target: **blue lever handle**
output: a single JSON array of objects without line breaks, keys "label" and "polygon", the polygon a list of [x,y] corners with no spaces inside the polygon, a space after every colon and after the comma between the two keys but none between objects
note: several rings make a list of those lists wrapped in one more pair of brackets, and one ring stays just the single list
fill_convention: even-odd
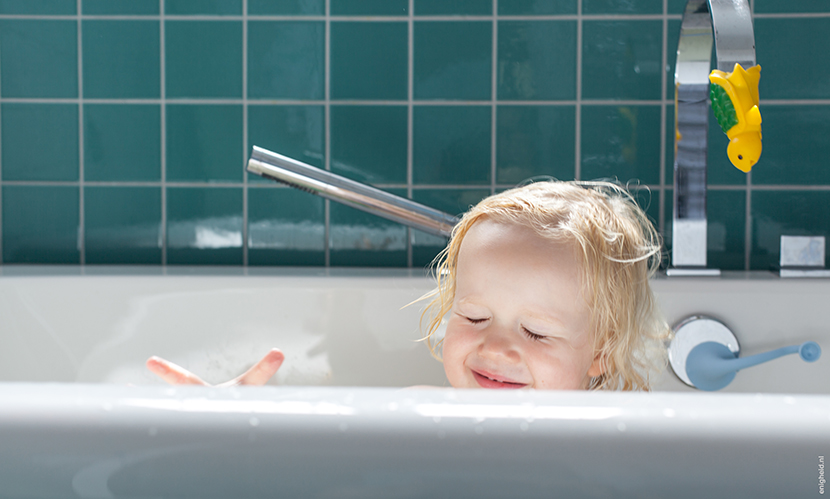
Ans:
[{"label": "blue lever handle", "polygon": [[801,358],[808,362],[815,362],[821,355],[821,348],[817,343],[809,341],[799,345],[794,345],[747,357],[739,358],[725,345],[717,342],[708,341],[695,346],[689,353],[686,359],[686,371],[690,381],[699,389],[707,391],[712,391],[721,389],[728,385],[735,377],[736,371],[760,364],[788,354],[798,353]]}]

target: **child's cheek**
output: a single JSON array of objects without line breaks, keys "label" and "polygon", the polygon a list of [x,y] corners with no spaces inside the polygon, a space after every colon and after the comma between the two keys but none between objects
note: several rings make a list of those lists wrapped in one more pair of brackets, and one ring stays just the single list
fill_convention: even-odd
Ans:
[{"label": "child's cheek", "polygon": [[566,347],[570,355],[562,355],[563,351],[545,352],[536,351],[536,356],[532,361],[535,367],[537,387],[542,389],[573,390],[585,389],[586,385],[588,364],[577,353]]},{"label": "child's cheek", "polygon": [[474,349],[473,338],[470,337],[476,333],[471,328],[455,324],[449,320],[444,341],[442,354],[445,373],[451,385],[455,387],[463,387],[465,382],[465,361],[467,357]]}]

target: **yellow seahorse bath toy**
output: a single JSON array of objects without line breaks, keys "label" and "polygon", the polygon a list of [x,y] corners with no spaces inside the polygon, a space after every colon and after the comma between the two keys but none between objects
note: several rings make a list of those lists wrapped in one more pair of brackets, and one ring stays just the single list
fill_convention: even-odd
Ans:
[{"label": "yellow seahorse bath toy", "polygon": [[727,150],[727,155],[734,166],[748,173],[760,157],[762,151],[761,128],[761,116],[758,106],[759,99],[758,88],[761,68],[758,64],[745,70],[741,65],[736,63],[733,71],[728,73],[714,69],[709,75],[711,104],[715,115],[719,124],[730,140]]}]

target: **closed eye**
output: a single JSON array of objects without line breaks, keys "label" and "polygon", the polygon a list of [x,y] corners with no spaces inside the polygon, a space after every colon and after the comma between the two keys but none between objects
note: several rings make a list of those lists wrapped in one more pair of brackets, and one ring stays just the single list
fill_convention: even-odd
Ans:
[{"label": "closed eye", "polygon": [[468,321],[473,324],[478,324],[486,321],[488,319],[486,318],[475,318],[465,317],[467,320]]},{"label": "closed eye", "polygon": [[546,338],[546,336],[535,333],[527,329],[526,327],[522,326],[523,331],[528,337],[529,338],[534,341],[538,341]]}]

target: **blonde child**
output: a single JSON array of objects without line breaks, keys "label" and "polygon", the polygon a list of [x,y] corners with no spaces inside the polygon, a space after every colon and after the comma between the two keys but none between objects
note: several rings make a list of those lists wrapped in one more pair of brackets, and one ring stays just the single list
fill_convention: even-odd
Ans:
[{"label": "blonde child", "polygon": [[[426,322],[425,339],[433,355],[443,360],[448,382],[455,388],[648,390],[665,364],[665,342],[671,333],[657,308],[648,280],[660,265],[661,250],[658,233],[628,193],[617,185],[605,182],[571,182],[545,181],[522,186],[488,197],[467,212],[454,229],[449,243],[436,260],[438,287],[423,299],[431,299],[421,319]],[[225,384],[263,384],[277,371],[285,356],[275,348],[245,374]],[[205,384],[198,376],[155,356],[147,361],[148,368],[170,383]],[[443,338],[438,333],[442,324],[447,324]]]}]

